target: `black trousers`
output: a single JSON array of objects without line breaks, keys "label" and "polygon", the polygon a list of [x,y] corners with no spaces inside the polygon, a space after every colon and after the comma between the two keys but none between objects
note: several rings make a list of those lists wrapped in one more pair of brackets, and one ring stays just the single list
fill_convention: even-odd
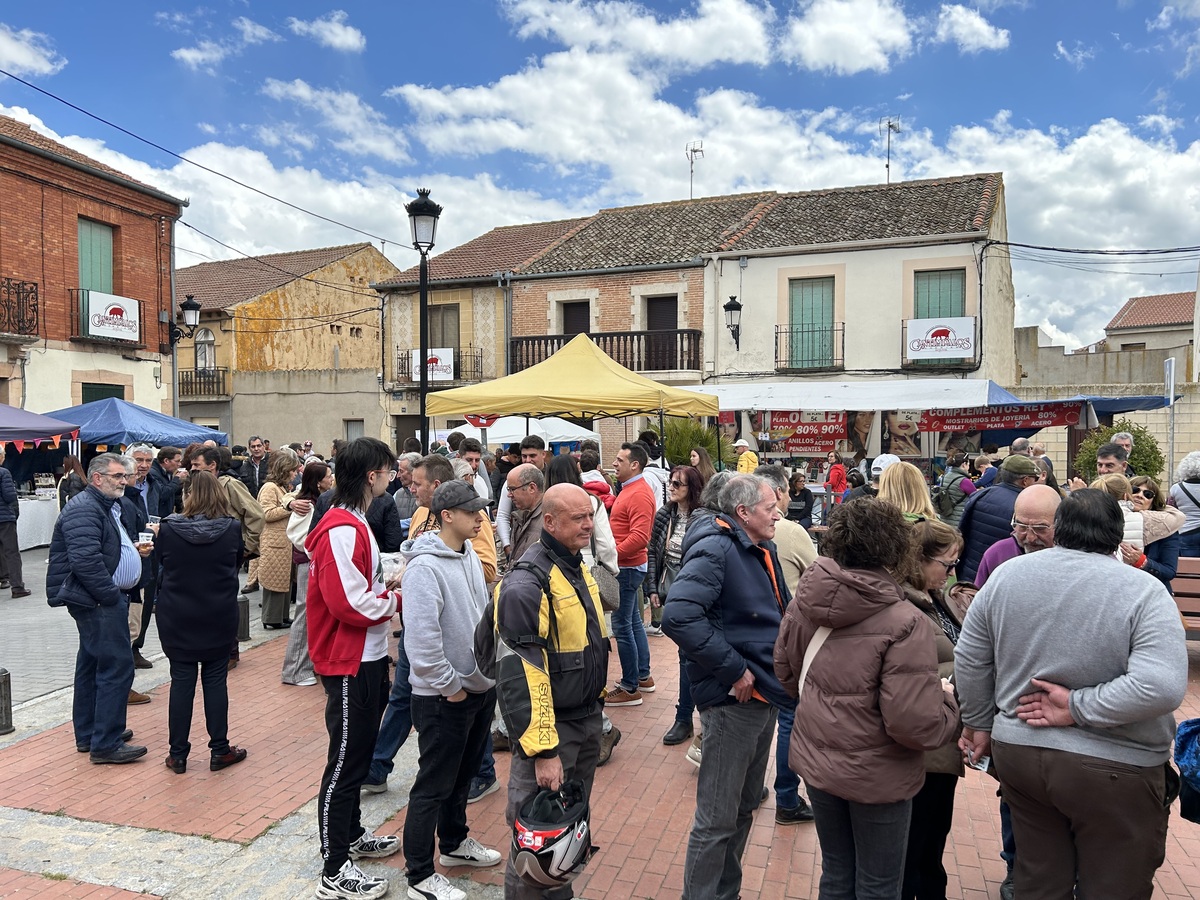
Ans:
[{"label": "black trousers", "polygon": [[335,875],[348,858],[350,844],[363,834],[360,818],[360,789],[369,771],[380,722],[390,689],[389,661],[386,657],[361,663],[357,674],[350,676],[321,676],[327,697],[325,719],[329,740],[327,760],[321,782],[317,809],[318,825],[325,875]]},{"label": "black trousers", "polygon": [[[156,597],[157,581],[156,573],[158,568],[157,556],[156,552],[152,554],[151,573],[146,585],[138,591],[142,605],[141,627],[138,638],[132,644],[134,650],[140,652],[145,646],[146,635],[151,621]],[[131,591],[131,601],[135,594]]]},{"label": "black trousers", "polygon": [[943,773],[927,773],[923,787],[913,799],[901,899],[906,900],[946,900],[947,876],[943,862],[945,847],[952,824],[955,792],[959,781],[958,775]]},{"label": "black trousers", "polygon": [[2,556],[4,573],[14,589],[24,588],[22,564],[19,548],[17,525],[16,521],[0,523],[0,556]]},{"label": "black trousers", "polygon": [[490,733],[497,692],[492,689],[482,694],[469,694],[462,702],[452,703],[443,698],[412,694],[410,710],[418,738],[419,754],[418,772],[410,792],[403,838],[408,883],[414,886],[434,874],[435,831],[442,853],[454,851],[469,834],[466,816],[467,799],[472,779],[478,772]]},{"label": "black trousers", "polygon": [[191,749],[190,736],[197,676],[201,682],[206,728],[210,738],[208,745],[212,756],[222,756],[229,752],[228,727],[228,696],[227,685],[228,657],[200,662],[170,661],[171,682],[168,713],[170,753],[173,757],[186,759]]}]

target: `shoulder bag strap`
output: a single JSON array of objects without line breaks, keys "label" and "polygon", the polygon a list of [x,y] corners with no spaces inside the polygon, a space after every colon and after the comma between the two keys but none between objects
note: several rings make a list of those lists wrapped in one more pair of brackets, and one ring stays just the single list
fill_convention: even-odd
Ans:
[{"label": "shoulder bag strap", "polygon": [[1184,481],[1179,481],[1177,484],[1193,504],[1199,508],[1200,508],[1200,501],[1198,501],[1184,485]]},{"label": "shoulder bag strap", "polygon": [[797,701],[798,705],[802,696],[804,684],[809,670],[814,658],[825,642],[832,630],[829,626],[821,626],[816,631],[805,652],[799,682]]}]

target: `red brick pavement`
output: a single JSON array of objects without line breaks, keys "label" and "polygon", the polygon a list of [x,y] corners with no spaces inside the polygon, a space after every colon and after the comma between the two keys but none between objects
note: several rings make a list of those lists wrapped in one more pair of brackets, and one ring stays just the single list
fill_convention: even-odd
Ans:
[{"label": "red brick pavement", "polygon": [[17,870],[0,867],[0,898],[11,900],[26,898],[41,900],[124,900],[130,898],[157,900],[157,895],[133,892],[105,886],[32,874]]}]

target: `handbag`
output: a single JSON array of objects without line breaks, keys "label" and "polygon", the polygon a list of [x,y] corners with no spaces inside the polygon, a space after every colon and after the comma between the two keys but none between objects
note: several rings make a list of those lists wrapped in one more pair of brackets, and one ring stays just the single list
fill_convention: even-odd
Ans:
[{"label": "handbag", "polygon": [[[607,612],[614,612],[618,610],[620,605],[620,588],[617,578],[599,562],[597,555],[595,532],[593,529],[590,540],[591,544],[591,556],[595,563],[590,570],[599,592],[602,608]],[[593,503],[599,502],[594,497]]]}]

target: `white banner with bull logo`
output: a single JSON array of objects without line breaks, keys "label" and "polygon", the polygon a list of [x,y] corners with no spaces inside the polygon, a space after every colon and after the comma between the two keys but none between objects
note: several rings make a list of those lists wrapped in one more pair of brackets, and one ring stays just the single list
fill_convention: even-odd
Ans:
[{"label": "white banner with bull logo", "polygon": [[134,342],[138,342],[140,335],[139,304],[137,300],[88,289],[84,294],[84,317],[87,324],[86,333],[93,337],[102,337]]},{"label": "white banner with bull logo", "polygon": [[911,359],[972,359],[976,355],[975,317],[945,317],[945,318],[906,319],[906,358]]}]

